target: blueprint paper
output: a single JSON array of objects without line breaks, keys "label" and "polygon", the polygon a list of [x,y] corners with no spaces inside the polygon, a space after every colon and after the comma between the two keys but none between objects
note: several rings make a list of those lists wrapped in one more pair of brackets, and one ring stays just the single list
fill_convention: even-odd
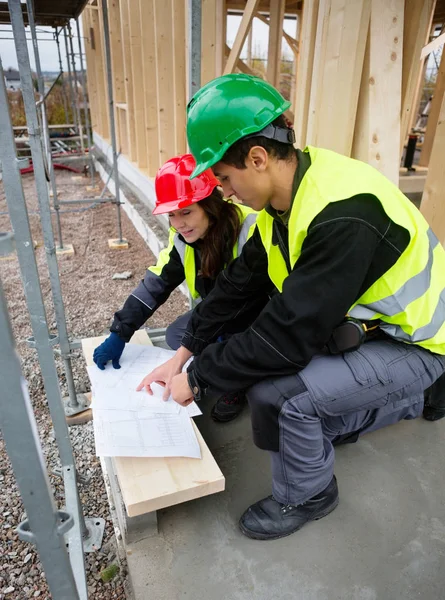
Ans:
[{"label": "blueprint paper", "polygon": [[191,420],[186,410],[182,408],[178,414],[154,413],[150,411],[144,411],[140,413],[133,411],[122,411],[95,409],[93,421],[97,456],[106,457],[126,456],[131,457],[173,457],[178,456],[194,458],[201,458],[200,446],[192,426]]},{"label": "blueprint paper", "polygon": [[136,388],[144,377],[155,368],[170,358],[174,352],[150,346],[128,344],[120,360],[121,369],[114,369],[110,364],[103,372],[95,366],[88,367],[93,393],[92,409],[97,456],[158,457],[182,456],[196,458],[201,458],[200,446],[189,417],[202,413],[194,402],[186,408],[179,405],[170,397],[167,401],[163,400],[163,387],[157,384],[152,384],[153,396],[144,391],[136,392]]}]

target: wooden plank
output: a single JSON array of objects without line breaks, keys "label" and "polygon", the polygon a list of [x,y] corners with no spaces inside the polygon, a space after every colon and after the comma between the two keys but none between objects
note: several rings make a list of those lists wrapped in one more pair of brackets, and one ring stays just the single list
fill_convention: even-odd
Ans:
[{"label": "wooden plank", "polygon": [[99,132],[104,139],[108,141],[110,137],[109,128],[109,101],[108,96],[105,63],[104,37],[103,32],[102,11],[101,4],[98,11],[92,11],[92,19],[95,36],[95,43],[96,47],[95,54],[96,78],[98,90],[98,102],[99,114],[98,112],[100,127]]},{"label": "wooden plank", "polygon": [[399,156],[402,56],[403,22],[404,0],[373,0],[370,27],[364,64],[353,143],[352,156],[370,164],[376,168],[397,185],[399,178]]},{"label": "wooden plank", "polygon": [[237,61],[239,57],[243,46],[252,23],[253,18],[258,7],[260,0],[247,0],[247,1],[239,27],[229,56],[224,69],[224,74],[233,73]]},{"label": "wooden plank", "polygon": [[126,103],[126,98],[124,75],[123,53],[121,35],[120,12],[120,0],[111,0],[108,5],[109,13],[110,41],[113,75],[113,83],[114,101],[117,103]]},{"label": "wooden plank", "polygon": [[202,0],[201,39],[201,85],[205,85],[209,81],[215,78],[216,74],[216,0]]},{"label": "wooden plank", "polygon": [[174,17],[173,20],[173,31],[174,51],[173,55],[174,67],[174,117],[175,155],[183,154],[187,152],[186,126],[186,58],[185,54],[186,42],[186,26],[185,1],[177,2],[171,0]]},{"label": "wooden plank", "polygon": [[398,183],[398,187],[404,194],[415,193],[422,193],[424,189],[426,181],[426,175],[424,174],[422,175],[410,175],[400,176]]},{"label": "wooden plank", "polygon": [[[243,73],[256,76],[260,76],[260,73],[251,68],[250,66],[241,59],[239,58],[236,64],[236,69]],[[230,53],[230,48],[226,43],[226,56],[228,57]]]},{"label": "wooden plank", "polygon": [[88,5],[81,14],[82,30],[84,33],[84,41],[87,77],[87,87],[89,103],[91,127],[96,131],[98,131],[98,117],[97,94],[97,84],[95,72],[94,55],[94,51],[91,47],[90,32],[90,28],[92,28],[91,15],[91,10]]},{"label": "wooden plank", "polygon": [[[225,479],[217,464],[195,424],[193,424],[200,445],[202,456],[201,460],[180,457],[168,458],[140,458],[118,457],[112,459],[115,472],[118,479],[128,516],[133,517],[204,496],[223,491],[225,487]],[[87,366],[93,365],[92,355],[95,347],[107,337],[99,337],[82,339],[82,347]],[[129,343],[146,344],[152,344],[144,331],[138,330]]]},{"label": "wooden plank", "polygon": [[226,58],[225,54],[227,30],[227,21],[226,0],[216,0],[216,16],[215,31],[216,39],[215,43],[216,47],[215,56],[216,63],[215,68],[215,77],[221,76],[223,74]]},{"label": "wooden plank", "polygon": [[[285,39],[289,45],[294,54],[297,55],[299,51],[299,44],[298,40],[290,35],[282,28],[282,35]],[[267,17],[262,14],[257,12],[254,17],[257,18],[267,25],[269,25],[270,21]]]},{"label": "wooden plank", "polygon": [[127,152],[121,151],[132,161],[137,161],[136,131],[135,120],[135,108],[132,76],[131,55],[130,26],[130,9],[129,4],[130,0],[119,0],[120,8],[121,37],[122,41],[125,92],[125,96],[127,105],[126,120]]},{"label": "wooden plank", "polygon": [[371,0],[323,0],[320,4],[314,60],[306,143],[312,144],[331,149],[347,156],[351,154],[358,100],[366,43],[366,34],[369,25]]},{"label": "wooden plank", "polygon": [[440,112],[442,101],[445,91],[445,50],[442,54],[438,72],[432,101],[428,117],[426,130],[423,144],[419,160],[419,165],[424,166],[428,166],[431,154]]},{"label": "wooden plank", "polygon": [[173,95],[174,91],[173,76],[173,30],[172,23],[173,19],[172,4],[163,0],[153,0],[155,11],[156,33],[156,60],[158,95],[158,127],[159,143],[160,165],[173,156],[175,151],[175,138],[172,131],[172,118],[175,108]]},{"label": "wooden plank", "polygon": [[302,148],[306,145],[307,125],[310,97],[316,35],[319,7],[319,0],[314,0],[311,2],[305,2],[302,14],[302,24],[300,30],[300,41],[296,77],[295,94],[292,100],[292,107],[295,117],[294,126],[296,137],[296,146]]},{"label": "wooden plank", "polygon": [[143,67],[141,74],[141,85],[143,86],[145,107],[145,122],[140,124],[141,128],[144,128],[145,136],[148,172],[150,176],[154,177],[160,165],[158,127],[158,89],[156,67],[156,27],[154,7],[153,2],[148,2],[145,0],[140,0],[142,50],[144,58]]},{"label": "wooden plank", "polygon": [[441,46],[445,44],[445,33],[443,33],[438,36],[432,41],[423,48],[421,52],[421,59],[425,58],[426,57],[432,52],[436,50]]},{"label": "wooden plank", "polygon": [[281,67],[281,58],[282,36],[285,6],[285,0],[275,0],[270,6],[269,32],[268,43],[267,73],[266,75],[267,79],[274,87],[278,87],[279,83]]},{"label": "wooden plank", "polygon": [[438,122],[431,154],[428,173],[426,181],[420,209],[426,219],[441,243],[445,246],[445,204],[444,200],[445,180],[445,169],[444,165],[445,147],[445,94],[442,99]]},{"label": "wooden plank", "polygon": [[416,97],[417,86],[422,66],[420,59],[422,49],[428,41],[436,0],[405,0],[405,7],[402,70],[402,93],[400,150],[399,155],[401,156],[406,139],[409,132],[409,126],[412,120],[412,112],[414,108]]},{"label": "wooden plank", "polygon": [[133,99],[133,115],[135,137],[134,138],[135,151],[137,164],[139,168],[146,168],[148,164],[146,148],[145,128],[140,126],[141,123],[145,123],[145,112],[144,89],[140,79],[143,68],[143,63],[141,33],[141,23],[140,2],[137,0],[131,3],[131,8],[129,12],[130,53],[131,71],[131,80]]}]

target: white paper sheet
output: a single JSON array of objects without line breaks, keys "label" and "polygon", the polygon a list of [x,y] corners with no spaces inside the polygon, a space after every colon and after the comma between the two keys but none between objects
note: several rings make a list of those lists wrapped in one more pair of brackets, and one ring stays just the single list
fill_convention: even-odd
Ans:
[{"label": "white paper sheet", "polygon": [[97,456],[161,457],[180,456],[201,458],[200,447],[189,417],[202,413],[194,402],[186,408],[182,407],[170,398],[166,401],[162,400],[163,388],[157,384],[152,385],[153,395],[149,395],[145,390],[136,393],[136,388],[146,374],[170,358],[174,353],[170,351],[150,346],[128,344],[120,360],[121,369],[116,370],[110,364],[103,372],[95,366],[87,367],[93,390],[92,406],[94,417],[94,425],[96,452]]},{"label": "white paper sheet", "polygon": [[159,457],[170,457],[179,456],[195,458],[201,458],[200,447],[189,416],[185,408],[180,408],[179,414],[154,413],[150,411],[139,411],[109,410],[95,409],[93,421],[97,456]]}]

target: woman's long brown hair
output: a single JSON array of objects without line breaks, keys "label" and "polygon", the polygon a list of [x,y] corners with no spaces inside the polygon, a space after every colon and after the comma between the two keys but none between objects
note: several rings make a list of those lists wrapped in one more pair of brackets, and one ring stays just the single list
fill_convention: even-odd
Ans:
[{"label": "woman's long brown hair", "polygon": [[223,195],[216,187],[210,196],[199,202],[199,206],[202,207],[209,219],[209,227],[205,236],[200,242],[201,256],[201,270],[202,276],[215,279],[217,276],[233,258],[233,249],[240,233],[241,225],[240,212],[233,202],[223,200]]}]

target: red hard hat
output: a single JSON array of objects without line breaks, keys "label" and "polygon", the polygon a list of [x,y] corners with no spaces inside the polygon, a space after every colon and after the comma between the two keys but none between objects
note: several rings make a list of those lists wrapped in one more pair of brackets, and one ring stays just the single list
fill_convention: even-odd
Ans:
[{"label": "red hard hat", "polygon": [[163,164],[158,171],[155,179],[156,201],[156,205],[153,214],[161,214],[184,208],[209,196],[214,189],[220,183],[209,168],[191,181],[190,176],[196,166],[195,160],[191,154],[185,154],[170,159]]}]

